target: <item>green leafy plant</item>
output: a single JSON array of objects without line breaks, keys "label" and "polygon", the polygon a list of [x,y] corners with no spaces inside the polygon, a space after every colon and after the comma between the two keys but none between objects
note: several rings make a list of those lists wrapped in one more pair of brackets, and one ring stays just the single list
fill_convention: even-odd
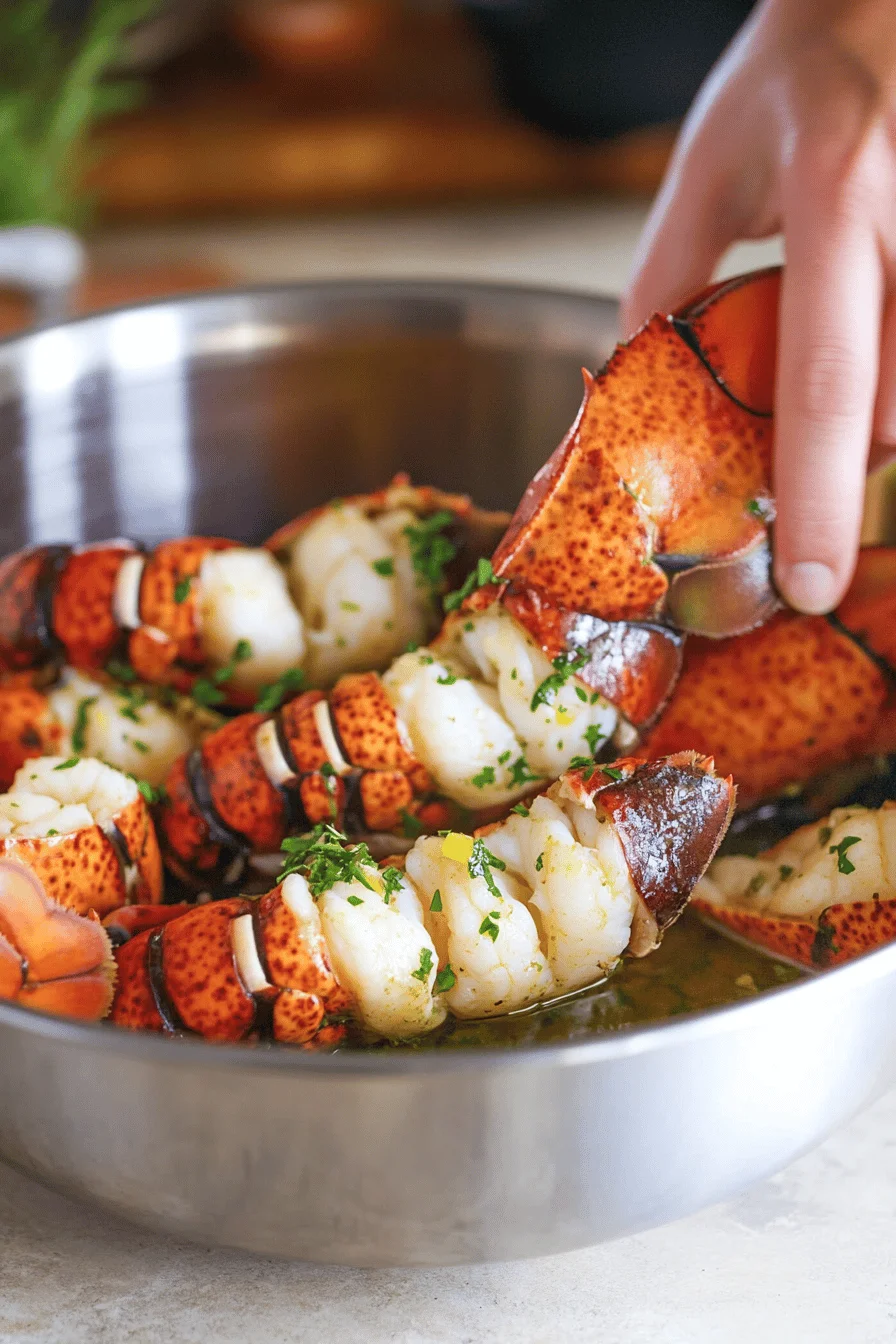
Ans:
[{"label": "green leafy plant", "polygon": [[88,205],[81,187],[88,131],[99,118],[131,107],[140,95],[139,83],[106,77],[122,54],[125,31],[156,9],[159,0],[95,0],[80,26],[69,31],[54,22],[52,0],[0,0],[0,175],[0,226],[40,223],[70,225],[82,222]]}]

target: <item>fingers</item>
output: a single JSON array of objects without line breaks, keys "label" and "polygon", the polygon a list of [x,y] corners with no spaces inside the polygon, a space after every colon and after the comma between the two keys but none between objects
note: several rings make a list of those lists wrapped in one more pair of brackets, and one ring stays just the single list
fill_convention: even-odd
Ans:
[{"label": "fingers", "polygon": [[876,466],[892,457],[896,451],[896,292],[891,292],[885,310],[882,334],[878,385],[874,421],[871,465]]},{"label": "fingers", "polygon": [[782,291],[777,379],[774,477],[777,505],[775,541],[777,582],[784,599],[799,610],[816,614],[832,609],[843,595],[854,568],[859,538],[879,360],[883,270],[873,229],[861,209],[830,211],[808,193],[795,192],[792,206],[786,210],[787,264]]},{"label": "fingers", "polygon": [[681,141],[644,229],[635,259],[633,276],[621,305],[621,323],[624,334],[632,332],[654,311],[668,312],[709,282],[716,265],[737,233],[730,212],[724,208],[725,185],[721,167],[714,167],[704,135]]}]

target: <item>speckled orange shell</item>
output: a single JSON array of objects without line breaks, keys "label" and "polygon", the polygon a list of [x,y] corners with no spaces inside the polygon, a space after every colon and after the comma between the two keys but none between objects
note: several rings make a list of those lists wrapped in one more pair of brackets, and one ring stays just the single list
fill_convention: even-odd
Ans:
[{"label": "speckled orange shell", "polygon": [[256,1012],[255,1000],[242,983],[237,970],[231,943],[231,924],[235,918],[251,911],[251,903],[240,897],[201,906],[167,925],[162,932],[162,962],[166,990],[174,1008],[186,1028],[212,1040],[239,1040],[245,1038],[255,1024]]},{"label": "speckled orange shell", "polygon": [[102,920],[104,928],[132,939],[146,930],[153,930],[158,928],[192,909],[192,905],[185,902],[170,905],[152,904],[124,906],[108,913]]},{"label": "speckled orange shell", "polygon": [[138,934],[115,950],[115,959],[118,970],[116,990],[110,1013],[110,1019],[114,1024],[132,1030],[144,1030],[160,1032],[166,1029],[152,992],[147,962],[148,944],[155,930],[150,928]]},{"label": "speckled orange shell", "polygon": [[0,854],[21,864],[35,874],[50,898],[84,916],[93,909],[101,916],[131,900],[138,902],[156,902],[162,899],[162,866],[157,840],[145,801],[139,796],[119,812],[115,819],[137,870],[137,882],[132,892],[128,893],[119,856],[112,842],[99,825],[92,825],[66,835],[39,837],[7,837],[0,841]]},{"label": "speckled orange shell", "polygon": [[202,756],[212,801],[216,812],[225,825],[245,838],[250,846],[259,850],[277,850],[286,833],[287,819],[283,794],[271,784],[261,765],[255,747],[255,734],[267,716],[260,714],[242,714],[206,737],[202,747]]},{"label": "speckled orange shell", "polygon": [[60,572],[52,602],[53,630],[65,649],[67,661],[76,668],[94,672],[102,669],[120,640],[121,631],[114,614],[114,591],[120,568],[126,558],[135,553],[135,548],[126,542],[112,545],[92,547],[73,553]]},{"label": "speckled orange shell", "polygon": [[846,596],[837,611],[838,619],[896,671],[896,547],[865,547],[859,554],[855,575]]},{"label": "speckled orange shell", "polygon": [[329,694],[330,711],[347,758],[353,765],[366,770],[397,770],[408,771],[419,762],[403,745],[398,729],[396,714],[379,676],[373,673],[343,675]]},{"label": "speckled orange shell", "polygon": [[0,998],[11,999],[29,1007],[92,1021],[104,1016],[112,1001],[115,967],[108,935],[96,920],[83,918],[50,899],[34,873],[6,860],[0,862]]},{"label": "speckled orange shell", "polygon": [[161,543],[148,558],[141,581],[139,608],[141,621],[165,638],[159,641],[147,631],[137,630],[129,640],[129,658],[139,677],[148,681],[163,680],[180,685],[185,676],[181,668],[174,669],[175,663],[198,672],[204,663],[198,618],[197,585],[191,583],[182,602],[176,602],[175,593],[179,583],[198,574],[203,560],[210,552],[233,548],[237,543],[221,538],[188,537]]},{"label": "speckled orange shell", "polygon": [[695,749],[715,758],[719,772],[733,774],[742,806],[841,763],[874,745],[876,728],[890,692],[887,677],[855,643],[823,617],[807,617],[781,612],[762,628],[732,640],[714,641],[691,638],[685,648],[683,672],[666,708],[642,750],[650,759],[684,749]]},{"label": "speckled orange shell", "polygon": [[166,781],[166,796],[157,811],[157,822],[167,864],[179,875],[188,880],[192,872],[200,876],[215,868],[220,858],[220,846],[211,840],[207,823],[198,808],[188,781],[185,756],[181,756],[173,765]]},{"label": "speckled orange shell", "polygon": [[716,904],[701,898],[693,902],[694,908],[709,920],[776,955],[808,967],[821,968],[841,964],[896,939],[896,900],[889,899],[839,904],[828,907],[822,913],[817,924],[802,919],[766,915]]},{"label": "speckled orange shell", "polygon": [[588,663],[577,673],[578,680],[619,709],[633,725],[640,726],[654,718],[670,694],[681,666],[683,636],[676,631],[661,626],[622,621],[610,622],[582,615],[548,603],[533,589],[511,584],[498,589],[491,585],[473,594],[470,609],[481,609],[488,605],[493,594],[500,593],[500,600],[514,618],[551,660],[564,654],[589,653]]},{"label": "speckled orange shell", "polygon": [[407,775],[399,771],[377,771],[364,774],[359,781],[359,790],[366,824],[371,831],[391,831],[400,828],[403,812],[412,810],[415,794],[411,781]]},{"label": "speckled orange shell", "polygon": [[31,687],[22,685],[2,685],[0,689],[0,790],[4,791],[8,789],[16,772],[26,760],[45,754],[50,755],[56,754],[62,742],[62,728],[51,712],[48,699],[44,693]]},{"label": "speckled orange shell", "polygon": [[42,614],[39,609],[38,596],[42,578],[61,548],[54,547],[36,547],[14,553],[0,561],[0,670],[13,671],[43,665],[48,655],[42,625]]},{"label": "speckled orange shell", "polygon": [[[564,786],[567,791],[591,798],[608,814],[620,840],[636,889],[662,931],[683,911],[697,882],[705,872],[727,830],[734,809],[735,793],[731,778],[721,778],[714,772],[713,761],[692,752],[682,752],[648,763],[625,757],[608,766],[569,773]],[[617,781],[606,771],[622,776]]]},{"label": "speckled orange shell", "polygon": [[311,774],[302,779],[300,787],[300,797],[306,815],[311,825],[321,822],[330,822],[336,824],[342,815],[345,804],[346,792],[345,784],[342,778],[333,776],[325,777],[319,774]]},{"label": "speckled orange shell", "polygon": [[312,939],[284,900],[281,883],[258,900],[257,919],[269,977],[274,986],[312,993],[325,1001],[330,999],[342,1009],[352,1000],[339,986],[332,968],[326,944],[322,934]]},{"label": "speckled orange shell", "polygon": [[[629,342],[619,347],[595,379],[587,375],[585,397],[578,417],[564,441],[530,485],[493,560],[495,573],[537,590],[548,603],[611,621],[653,618],[660,613],[669,582],[654,558],[673,556],[695,561],[737,557],[765,539],[766,525],[749,505],[768,496],[770,480],[771,420],[744,407],[727,390],[720,374],[750,393],[764,391],[753,348],[766,342],[777,302],[777,282],[767,273],[719,285],[672,318],[653,316]],[[749,313],[752,325],[738,327]]]},{"label": "speckled orange shell", "polygon": [[308,691],[289,702],[281,709],[281,726],[299,775],[320,769],[328,759],[319,735],[313,712],[316,704],[326,698],[321,691]]}]

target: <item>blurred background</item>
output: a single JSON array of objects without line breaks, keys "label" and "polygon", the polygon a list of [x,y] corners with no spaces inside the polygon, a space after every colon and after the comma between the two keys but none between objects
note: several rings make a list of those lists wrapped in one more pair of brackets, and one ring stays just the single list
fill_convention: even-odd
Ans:
[{"label": "blurred background", "polygon": [[[457,277],[553,284],[613,294],[621,289],[650,196],[658,184],[679,123],[706,72],[750,11],[748,0],[170,0],[0,0],[0,227],[44,222],[75,228],[87,244],[88,272],[76,300],[82,309],[217,285],[353,275]],[[28,304],[9,284],[0,290],[0,330],[13,330],[28,320]],[[754,247],[731,262],[734,267],[767,256]]]}]

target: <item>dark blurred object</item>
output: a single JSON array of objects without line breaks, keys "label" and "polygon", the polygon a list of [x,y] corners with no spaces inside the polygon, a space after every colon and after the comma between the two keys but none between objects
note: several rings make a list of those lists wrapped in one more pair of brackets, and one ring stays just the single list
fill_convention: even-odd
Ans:
[{"label": "dark blurred object", "polygon": [[230,30],[245,49],[276,69],[297,76],[345,76],[377,59],[393,40],[402,16],[396,0],[235,0],[230,9]]},{"label": "dark blurred object", "polygon": [[682,119],[707,73],[752,10],[752,0],[463,0],[464,7],[491,48],[504,97],[513,107],[548,130],[574,139],[597,140],[639,128]]},{"label": "dark blurred object", "polygon": [[[165,61],[191,47],[206,34],[218,5],[216,0],[156,0],[146,5],[147,15],[132,26],[122,39],[122,48],[115,67],[117,73],[149,72]],[[87,22],[94,0],[55,0],[53,7],[54,17],[60,25],[73,28]]]}]

